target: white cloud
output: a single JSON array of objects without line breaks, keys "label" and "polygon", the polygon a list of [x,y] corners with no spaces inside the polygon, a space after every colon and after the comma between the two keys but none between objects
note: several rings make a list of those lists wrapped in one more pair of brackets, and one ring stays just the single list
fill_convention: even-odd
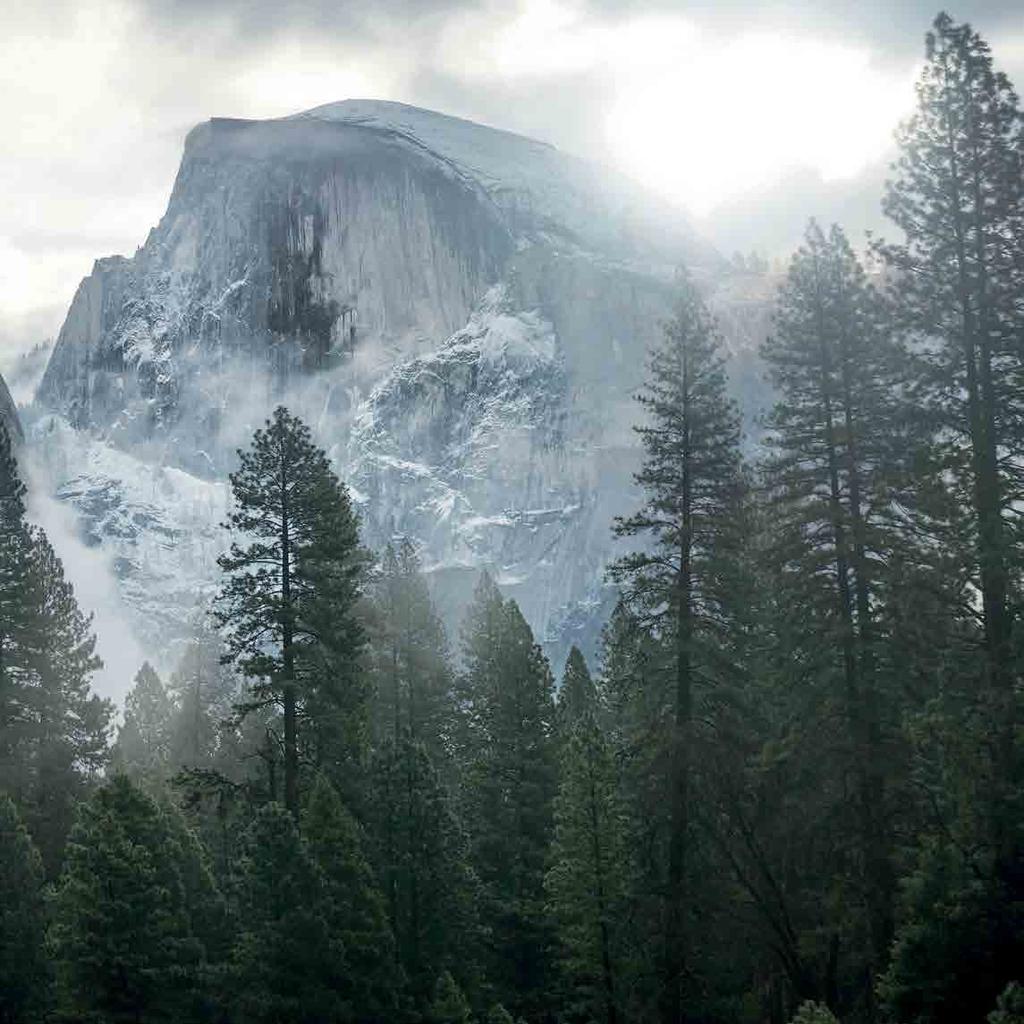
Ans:
[{"label": "white cloud", "polygon": [[[0,337],[13,318],[40,306],[66,305],[96,256],[134,250],[163,211],[187,129],[210,116],[273,117],[355,95],[423,103],[544,137],[621,168],[699,214],[778,180],[800,167],[830,179],[855,176],[885,150],[894,124],[910,100],[913,58],[874,60],[863,33],[839,34],[847,14],[818,22],[813,38],[797,18],[771,17],[751,3],[750,18],[739,18],[741,4],[645,8],[575,0],[483,0],[476,4],[433,4],[427,17],[403,20],[387,2],[376,15],[360,5],[360,18],[331,20],[324,5],[179,4],[157,19],[136,0],[88,0],[33,4],[16,2],[0,36],[0,123],[4,124],[0,191]],[[1019,62],[1019,35],[996,50]],[[879,27],[878,53],[889,45],[887,29]],[[786,30],[765,33],[765,20]],[[251,11],[244,33],[237,19]]]},{"label": "white cloud", "polygon": [[22,466],[29,484],[30,503],[28,511],[30,519],[45,530],[64,567],[66,577],[74,588],[76,600],[84,613],[93,615],[93,628],[98,638],[97,651],[104,665],[93,678],[93,688],[101,696],[121,702],[146,655],[133,636],[112,569],[110,552],[102,548],[87,546],[80,537],[73,509],[51,497],[51,483],[41,465],[33,460]]}]

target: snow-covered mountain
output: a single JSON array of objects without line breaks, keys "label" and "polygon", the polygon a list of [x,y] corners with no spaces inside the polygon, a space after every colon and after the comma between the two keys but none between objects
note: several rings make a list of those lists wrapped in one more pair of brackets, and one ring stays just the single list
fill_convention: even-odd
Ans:
[{"label": "snow-covered mountain", "polygon": [[16,439],[20,440],[22,436],[22,428],[16,407],[4,378],[0,375],[0,421],[6,428],[9,435]]},{"label": "snow-covered mountain", "polygon": [[100,259],[75,296],[38,391],[29,440],[55,495],[77,511],[83,538],[107,551],[141,644],[158,658],[168,658],[194,596],[212,590],[233,452],[281,401],[306,418],[352,488],[371,546],[400,533],[418,539],[439,600],[453,624],[481,568],[489,568],[558,656],[568,641],[593,641],[599,608],[609,600],[601,572],[612,551],[610,519],[632,505],[634,393],[643,376],[644,354],[671,302],[673,273],[681,264],[723,300],[743,351],[750,319],[730,296],[728,265],[673,211],[613,174],[531,139],[400,104],[361,100],[340,102],[272,122],[213,119],[190,132],[166,214],[134,256]]}]

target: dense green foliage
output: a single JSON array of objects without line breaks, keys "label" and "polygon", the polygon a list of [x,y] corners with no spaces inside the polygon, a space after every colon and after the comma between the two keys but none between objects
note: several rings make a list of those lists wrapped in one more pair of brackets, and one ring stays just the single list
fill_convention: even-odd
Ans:
[{"label": "dense green foliage", "polygon": [[64,867],[56,893],[53,938],[59,985],[59,1005],[72,1017],[117,1021],[192,1019],[205,951],[195,920],[201,911],[200,896],[186,885],[186,855],[168,819],[169,813],[120,774],[98,789],[82,807],[68,840]]},{"label": "dense green foliage", "polygon": [[[347,492],[331,470],[325,453],[311,442],[310,429],[279,406],[265,428],[256,431],[250,451],[240,452],[240,469],[230,477],[235,506],[228,523],[234,534],[250,541],[245,547],[235,542],[219,562],[227,578],[217,605],[217,622],[224,628],[229,657],[252,682],[251,709],[280,704],[283,723],[283,803],[297,817],[300,804],[300,759],[303,751],[324,768],[343,751],[325,749],[326,733],[342,728],[352,729],[358,720],[360,681],[354,670],[363,642],[363,630],[353,611],[359,596],[363,562],[356,521]],[[314,706],[319,710],[308,736],[299,737],[299,723]]]},{"label": "dense green foliage", "polygon": [[463,638],[464,671],[458,683],[459,711],[457,749],[462,771],[460,802],[470,836],[470,862],[480,881],[481,916],[490,924],[483,937],[486,976],[498,1000],[515,1014],[542,1015],[553,978],[554,930],[545,906],[544,875],[557,775],[553,725],[553,681],[549,666],[516,603],[505,599],[486,573],[481,579],[466,617]]},{"label": "dense green foliage", "polygon": [[0,1020],[5,1024],[20,1024],[36,1019],[45,1006],[48,972],[44,951],[45,917],[43,898],[43,873],[41,859],[10,798],[0,795]]},{"label": "dense green foliage", "polygon": [[884,203],[905,240],[874,247],[881,271],[868,273],[840,228],[811,225],[780,286],[763,359],[776,401],[746,462],[717,328],[696,283],[680,278],[675,312],[651,347],[648,381],[638,398],[637,510],[612,524],[625,552],[608,570],[619,599],[592,663],[573,646],[559,683],[520,610],[485,573],[478,582],[454,655],[412,541],[398,538],[374,562],[362,548],[351,499],[306,426],[281,407],[241,455],[215,613],[199,607],[179,663],[164,679],[147,662],[136,675],[114,743],[108,746],[112,708],[90,693],[96,643],[49,541],[28,522],[16,451],[0,426],[0,1024],[34,1021],[304,1024],[951,1024],[1024,1021],[1024,835],[1020,600],[1024,571],[1019,511],[1024,452],[1024,129],[1014,93],[975,32],[941,15],[929,36],[916,111],[899,132],[901,151]]}]

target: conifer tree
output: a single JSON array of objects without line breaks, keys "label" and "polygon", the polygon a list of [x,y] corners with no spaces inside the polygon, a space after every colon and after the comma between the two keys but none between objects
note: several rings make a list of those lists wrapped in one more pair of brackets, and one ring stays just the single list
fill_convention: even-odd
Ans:
[{"label": "conifer tree", "polygon": [[57,871],[61,847],[71,823],[73,805],[88,778],[106,761],[107,733],[112,707],[89,692],[91,676],[100,666],[90,619],[81,613],[61,564],[43,531],[26,525],[24,500],[25,492],[7,434],[0,425],[0,784],[17,799],[51,876]]},{"label": "conifer tree", "polygon": [[619,1004],[622,986],[622,938],[619,933],[625,907],[627,854],[624,835],[625,817],[620,804],[617,775],[609,743],[599,724],[597,698],[585,662],[575,646],[570,653],[559,697],[561,735],[560,784],[554,812],[555,828],[546,883],[558,924],[571,998],[570,1014],[583,1020],[603,1019],[613,1024],[622,1016]]},{"label": "conifer tree", "polygon": [[45,644],[39,614],[38,575],[33,572],[31,535],[25,520],[25,492],[6,426],[0,422],[0,782],[13,792],[23,788],[29,741],[32,733],[37,675]]},{"label": "conifer tree", "polygon": [[10,798],[0,794],[0,1023],[5,1024],[28,1024],[43,1017],[48,1001],[48,969],[44,947],[45,915],[43,896],[44,875],[41,859]]},{"label": "conifer tree", "polygon": [[237,695],[235,675],[221,661],[221,645],[218,637],[209,626],[205,615],[198,615],[193,619],[190,639],[168,684],[168,689],[175,706],[169,737],[169,760],[174,769],[209,767],[215,762],[222,730],[232,717],[233,705]]},{"label": "conifer tree", "polygon": [[331,939],[338,947],[340,994],[346,1008],[346,1019],[356,1021],[385,1019],[394,1011],[400,976],[395,969],[394,944],[383,900],[364,850],[364,842],[361,828],[344,806],[337,793],[325,777],[321,776],[314,785],[303,813],[302,828],[311,856],[320,869],[324,883],[324,907]]},{"label": "conifer tree", "polygon": [[596,705],[596,697],[594,683],[585,659],[578,647],[573,645],[569,653],[564,668],[556,706],[556,722],[560,740],[567,737],[573,726],[585,711],[592,711]]},{"label": "conifer tree", "polygon": [[676,1024],[687,1019],[686,983],[691,976],[691,937],[687,921],[693,820],[692,791],[695,685],[722,622],[720,559],[740,483],[739,416],[725,389],[726,380],[717,327],[692,283],[682,281],[675,315],[666,326],[664,342],[652,352],[648,380],[638,400],[648,420],[637,428],[645,458],[636,479],[645,496],[640,511],[615,523],[618,537],[638,537],[645,547],[620,559],[611,569],[611,578],[622,585],[625,598],[651,628],[671,640],[672,699],[668,762],[670,815],[660,1003],[663,1024]]},{"label": "conifer tree", "polygon": [[144,662],[135,677],[133,686],[126,697],[123,723],[119,729],[112,756],[115,768],[138,781],[160,782],[168,775],[172,724],[175,708],[162,680],[149,662]]},{"label": "conifer tree", "polygon": [[330,934],[323,878],[289,811],[274,802],[260,808],[248,832],[238,870],[236,911],[238,928],[232,959],[237,1018],[245,1024],[276,1024],[281,1021],[309,1024],[343,1019],[342,991],[344,983],[340,943]]},{"label": "conifer tree", "polygon": [[542,1014],[552,981],[553,926],[545,906],[543,877],[552,824],[552,804],[557,782],[553,723],[553,684],[550,669],[515,601],[505,601],[486,573],[479,583],[464,626],[464,673],[459,681],[460,715],[459,735],[464,776],[464,802],[472,843],[471,861],[482,884],[482,917],[492,923],[487,949],[487,975],[501,1002],[529,1020]]},{"label": "conifer tree", "polygon": [[32,591],[39,602],[35,612],[45,640],[33,670],[31,752],[26,752],[24,763],[32,771],[31,783],[23,794],[23,810],[41,854],[49,877],[56,877],[63,845],[73,820],[75,802],[84,795],[88,783],[107,762],[108,738],[113,705],[90,691],[91,676],[103,665],[97,653],[91,616],[83,615],[60,561],[42,529],[31,530],[30,564],[34,582]]},{"label": "conifer tree", "polygon": [[200,1021],[219,1020],[228,1006],[229,961],[232,942],[232,925],[228,905],[215,878],[209,854],[199,834],[182,812],[165,794],[160,806],[174,845],[190,920],[191,935],[202,945],[203,957],[197,968],[191,1001],[185,1011]]},{"label": "conifer tree", "polygon": [[446,755],[447,738],[445,732],[451,720],[453,678],[448,662],[448,644],[443,625],[432,603],[416,551],[408,539],[403,538],[397,546],[387,545],[370,592],[375,612],[375,627],[370,642],[376,686],[374,706],[375,733],[396,743],[407,732],[413,741],[423,743],[434,758],[439,760]]},{"label": "conifer tree", "polygon": [[405,735],[397,744],[388,741],[375,752],[370,774],[369,825],[374,841],[374,861],[388,910],[398,958],[416,1012],[425,1012],[432,997],[434,981],[445,970],[450,970],[467,990],[478,986],[477,970],[479,933],[475,902],[476,882],[468,863],[468,840],[451,798],[425,747]]},{"label": "conifer tree", "polygon": [[429,1024],[470,1024],[473,1018],[469,1002],[450,972],[445,971],[438,977],[435,985],[433,998],[426,1018]]},{"label": "conifer tree", "polygon": [[[284,730],[284,804],[295,817],[299,815],[299,719],[304,707],[311,718],[313,703],[318,707],[314,729],[326,730],[331,714],[358,716],[363,702],[357,662],[364,643],[363,629],[355,613],[365,561],[359,545],[357,520],[346,491],[331,469],[325,453],[313,444],[308,427],[280,406],[265,427],[255,432],[250,451],[240,452],[240,469],[230,476],[235,507],[227,525],[242,536],[255,538],[245,547],[236,542],[218,561],[227,578],[219,598],[217,621],[226,631],[227,655],[253,682],[253,706],[281,705]],[[322,763],[326,755],[322,749],[317,757]]]},{"label": "conifer tree", "polygon": [[830,705],[838,697],[846,715],[848,763],[840,769],[857,779],[856,810],[863,867],[862,885],[872,940],[870,961],[875,971],[884,964],[892,934],[894,884],[885,789],[885,756],[892,742],[885,736],[879,610],[885,582],[879,576],[899,546],[893,522],[902,464],[912,456],[914,438],[907,432],[905,360],[892,335],[881,299],[868,282],[841,229],[834,225],[827,237],[812,220],[779,294],[771,337],[761,350],[779,399],[769,419],[771,456],[764,470],[774,504],[772,529],[778,539],[774,566],[796,616],[794,632],[823,673],[838,676],[839,693],[824,696]]},{"label": "conifer tree", "polygon": [[881,246],[881,252],[895,272],[896,299],[909,327],[926,338],[920,357],[928,367],[921,393],[939,418],[948,471],[954,473],[968,510],[973,551],[969,559],[980,598],[992,727],[998,737],[991,826],[1006,857],[1012,840],[1003,824],[1015,814],[1002,806],[1016,786],[1014,739],[1016,724],[1013,588],[1016,532],[1011,522],[1019,484],[1018,466],[1022,453],[1020,382],[1024,276],[1024,128],[1016,94],[1006,76],[994,68],[988,45],[971,27],[940,14],[927,37],[925,63],[917,87],[917,108],[899,131],[900,156],[885,196],[884,211],[906,234],[906,244]]},{"label": "conifer tree", "polygon": [[[919,526],[930,542],[952,553],[941,592],[953,605],[931,620],[948,628],[920,661],[939,682],[938,692],[913,721],[919,790],[927,794],[916,862],[906,879],[890,969],[881,986],[890,1011],[930,1023],[983,1016],[1003,985],[1017,978],[1014,967],[1024,947],[1022,858],[1018,592],[1021,562],[1018,498],[1022,455],[1021,356],[1024,280],[1024,149],[1024,126],[1016,94],[1005,75],[995,69],[988,45],[972,28],[941,13],[928,34],[915,111],[898,132],[900,154],[883,208],[906,236],[905,244],[879,246],[892,272],[894,301],[913,339],[921,370],[917,398],[936,423],[934,448],[941,473],[957,503],[944,535],[924,521]],[[926,576],[924,594],[939,588]]]},{"label": "conifer tree", "polygon": [[204,957],[203,945],[195,935],[182,872],[182,852],[161,808],[121,774],[101,786],[81,809],[68,841],[64,868],[56,895],[54,941],[62,1007],[69,1015],[115,1022],[189,1020]]}]

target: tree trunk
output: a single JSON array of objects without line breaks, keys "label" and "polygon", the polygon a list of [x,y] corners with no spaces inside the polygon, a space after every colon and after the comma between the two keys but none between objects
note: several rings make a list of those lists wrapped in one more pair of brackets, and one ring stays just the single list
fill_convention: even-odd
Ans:
[{"label": "tree trunk", "polygon": [[[979,364],[979,380],[984,428],[983,453],[985,480],[984,518],[979,530],[979,547],[988,552],[988,565],[982,566],[986,640],[989,657],[989,680],[996,743],[992,821],[993,843],[1004,869],[1009,868],[1009,878],[1019,873],[1013,866],[1019,857],[1009,819],[1016,782],[1016,706],[1012,640],[1013,624],[1009,598],[1008,545],[1002,510],[1004,489],[999,469],[996,413],[998,402],[993,379],[993,336],[998,331],[988,280],[991,262],[986,246],[986,228],[981,215],[985,201],[981,177],[981,147],[972,105],[968,105],[967,130],[971,148],[973,222]],[[968,82],[972,67],[968,63]]]},{"label": "tree trunk", "polygon": [[284,798],[286,807],[297,821],[300,813],[299,797],[297,735],[297,702],[295,684],[294,645],[294,612],[291,593],[291,551],[286,459],[283,452],[280,469],[282,522],[281,535],[282,641],[283,679],[282,692],[284,727]]},{"label": "tree trunk", "polygon": [[[840,337],[840,357],[850,516],[853,541],[852,561],[856,615],[859,685],[861,702],[860,713],[859,757],[863,772],[861,820],[864,828],[866,883],[875,973],[885,966],[894,931],[893,904],[895,885],[885,819],[885,791],[880,714],[878,702],[871,593],[861,479],[862,468],[859,453],[859,428],[854,407],[848,341],[844,330]],[[868,999],[873,1000],[874,984]]]},{"label": "tree trunk", "polygon": [[691,452],[689,394],[686,364],[684,360],[683,441],[683,466],[682,523],[677,600],[676,645],[676,679],[671,774],[671,818],[669,848],[665,987],[662,1012],[662,1024],[684,1024],[687,1018],[682,991],[686,972],[687,940],[685,921],[686,907],[686,867],[689,824],[689,785],[692,718],[692,638],[693,628]]},{"label": "tree trunk", "polygon": [[[833,368],[825,330],[821,280],[819,266],[817,306],[818,311],[821,378],[820,387],[828,475],[830,522],[833,536],[833,557],[836,574],[836,594],[841,633],[840,644],[844,678],[847,722],[853,746],[854,765],[853,769],[857,784],[856,810],[860,844],[866,860],[870,859],[874,843],[874,810],[871,800],[873,768],[869,764],[869,752],[865,744],[865,711],[857,656],[849,546],[843,506],[840,472],[839,446],[837,442],[833,394]],[[875,1019],[873,999],[868,995],[868,1013],[870,1022]],[[874,882],[869,876],[867,886],[870,893]],[[874,926],[874,916],[869,906],[870,924]]]},{"label": "tree trunk", "polygon": [[[997,732],[994,771],[996,783],[992,801],[990,828],[993,842],[1001,856],[1007,853],[1003,809],[1006,785],[1011,784],[1014,745],[1012,652],[1010,642],[1011,624],[1007,601],[1008,581],[1004,524],[1002,520],[1002,488],[998,464],[996,406],[992,370],[991,318],[987,285],[978,165],[974,165],[974,280],[970,268],[968,230],[962,205],[964,189],[968,187],[958,153],[951,97],[950,76],[946,68],[944,109],[950,164],[950,193],[957,273],[957,292],[966,383],[971,468],[973,479],[972,496],[977,528],[977,554],[989,695],[995,698],[991,711]],[[963,97],[965,108],[970,112],[972,105],[970,94]],[[977,127],[969,123],[968,132],[972,142]]]}]

